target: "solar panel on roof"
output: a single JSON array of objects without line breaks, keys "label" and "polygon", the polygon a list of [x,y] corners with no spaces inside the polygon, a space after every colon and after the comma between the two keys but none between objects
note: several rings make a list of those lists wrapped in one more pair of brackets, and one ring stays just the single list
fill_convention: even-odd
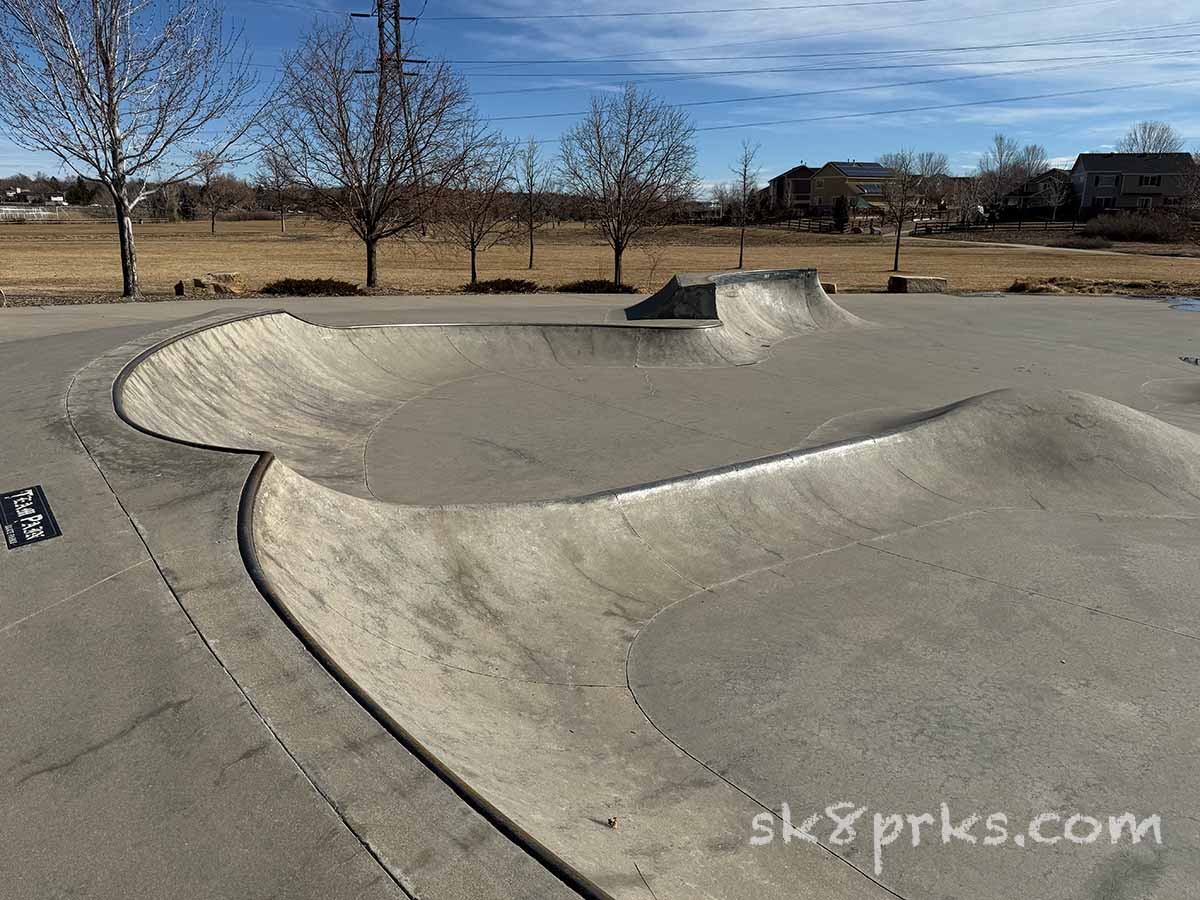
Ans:
[{"label": "solar panel on roof", "polygon": [[872,195],[881,195],[883,192],[881,185],[872,183],[856,185],[862,194]]},{"label": "solar panel on roof", "polygon": [[889,174],[886,168],[878,164],[842,164],[838,166],[847,176],[854,177],[884,177]]}]

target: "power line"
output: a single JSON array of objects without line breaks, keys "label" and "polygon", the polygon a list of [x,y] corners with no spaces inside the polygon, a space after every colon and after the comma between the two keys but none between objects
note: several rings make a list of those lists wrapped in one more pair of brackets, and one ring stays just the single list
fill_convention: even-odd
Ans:
[{"label": "power line", "polygon": [[539,14],[471,15],[427,16],[425,21],[521,21],[577,19],[615,19],[706,15],[755,12],[827,9],[922,4],[932,0],[850,0],[850,2],[831,2],[811,4],[800,4],[692,9],[594,13]]},{"label": "power line", "polygon": [[[715,75],[732,74],[786,73],[807,72],[857,72],[902,69],[944,69],[990,65],[1011,65],[1029,63],[1065,61],[1062,56],[1013,59],[956,61],[952,62],[913,63],[908,61],[881,65],[873,65],[773,67],[757,69],[750,73],[740,70],[675,74],[648,80],[632,78],[616,82],[597,82],[473,92],[474,97],[550,92],[592,90],[598,88],[619,88],[626,84],[672,84],[678,81],[709,79]],[[1094,54],[1068,57],[1066,61],[1122,60],[1179,56],[1194,53],[1194,49],[1172,51],[1142,52],[1127,54]],[[999,76],[1007,73],[988,73]],[[632,73],[639,76],[643,73]]]},{"label": "power line", "polygon": [[[422,16],[423,21],[519,21],[581,19],[609,19],[687,16],[755,12],[829,9],[923,4],[933,0],[847,0],[842,2],[713,8],[622,12],[550,14],[459,15]],[[283,0],[248,0],[259,5],[301,10],[319,14],[343,16],[347,13],[306,5],[288,3]]]},{"label": "power line", "polygon": [[1097,88],[1027,95],[1022,96],[913,107],[857,113],[840,114],[794,119],[762,121],[695,128],[696,132],[703,132],[827,121],[831,121],[921,112],[940,111],[969,107],[1088,95],[1116,91],[1179,85],[1200,82],[1200,77],[1110,86]]},{"label": "power line", "polygon": [[[1122,0],[1083,0],[1083,2],[1064,4],[1060,3],[995,12],[970,14],[938,19],[910,20],[894,24],[844,30],[829,30],[809,32],[799,37],[787,37],[734,42],[727,41],[719,43],[675,48],[673,52],[686,52],[735,47],[761,46],[824,37],[870,34],[884,31],[903,30],[929,25],[965,22],[1000,17],[1007,17],[1047,11],[1058,11],[1118,3]],[[1132,29],[1136,31],[1166,28],[1200,23],[1200,19],[1192,21]],[[578,62],[609,61],[613,57],[579,57]],[[647,54],[639,54],[639,61]]]},{"label": "power line", "polygon": [[[809,116],[801,119],[769,120],[713,126],[696,127],[695,132],[707,132],[784,125],[878,117],[919,112],[935,112],[970,107],[1059,98],[1118,91],[1196,83],[1200,81],[1200,77],[1110,86],[1100,88],[1055,92],[945,104],[935,104],[923,106],[821,116]],[[539,145],[558,144],[562,142],[561,138],[536,141]]]},{"label": "power line", "polygon": [[[754,60],[903,55],[970,52],[984,50],[1012,49],[1161,40],[1175,40],[1200,36],[1200,32],[1171,35],[1142,35],[1122,37],[1092,37],[1027,41],[996,44],[986,44],[894,50],[843,50],[820,52],[720,56],[635,58],[610,58],[602,61],[618,63],[677,62],[727,60]],[[545,77],[550,74],[560,77],[608,77],[611,73],[517,73],[472,71],[464,74],[471,76],[512,77]],[[492,63],[534,65],[576,64],[582,61],[577,59],[543,60],[490,60],[450,59],[446,62],[457,64],[475,64]],[[1124,30],[1099,33],[1126,35],[1139,29]],[[657,74],[644,72],[633,72],[637,75]],[[750,75],[762,70],[746,70]],[[1149,26],[1159,28],[1172,26]]]},{"label": "power line", "polygon": [[282,0],[247,0],[247,2],[262,6],[296,10],[316,14],[336,16],[342,18],[348,15],[346,11],[331,10],[309,5],[304,5],[285,2]]},{"label": "power line", "polygon": [[[1036,67],[1009,72],[995,73],[980,73],[972,75],[958,75],[950,77],[886,83],[850,87],[812,90],[743,97],[691,101],[672,104],[678,107],[692,107],[733,104],[861,92],[901,87],[922,86],[992,78],[1014,77],[1043,72],[1070,70],[1093,65],[1089,62],[1077,62]],[[498,122],[550,118],[559,118],[586,115],[588,110],[567,112],[515,115],[489,118],[489,122]],[[1195,51],[1170,51],[1164,54],[1131,54],[1120,58],[1124,59],[1163,56],[1175,56]]]}]

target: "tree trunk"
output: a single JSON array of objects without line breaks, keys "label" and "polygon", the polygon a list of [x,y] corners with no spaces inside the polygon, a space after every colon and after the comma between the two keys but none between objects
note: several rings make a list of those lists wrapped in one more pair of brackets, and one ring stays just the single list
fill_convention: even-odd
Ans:
[{"label": "tree trunk", "polygon": [[124,197],[114,192],[114,206],[118,230],[123,282],[123,297],[135,298],[140,295],[131,211]]},{"label": "tree trunk", "polygon": [[528,232],[529,248],[529,254],[528,269],[533,271],[534,265],[534,229],[531,221]]},{"label": "tree trunk", "polygon": [[280,208],[280,215],[281,235],[286,235],[286,226],[285,209],[283,204],[281,201]]},{"label": "tree trunk", "polygon": [[367,287],[373,288],[377,286],[377,241],[374,239],[366,239],[367,273]]},{"label": "tree trunk", "polygon": [[475,285],[477,282],[477,246],[472,245],[470,249],[470,266],[471,270],[470,279],[470,284]]},{"label": "tree trunk", "polygon": [[745,225],[743,222],[740,229],[739,250],[739,257],[737,267],[739,270],[743,268],[744,260]]},{"label": "tree trunk", "polygon": [[614,245],[614,271],[613,280],[614,284],[619,286],[622,282],[622,261],[623,247],[619,245]]},{"label": "tree trunk", "polygon": [[216,213],[215,209],[210,212],[210,233],[215,236],[215,231]]},{"label": "tree trunk", "polygon": [[902,229],[902,217],[898,217],[896,228],[896,238],[894,260],[893,272],[899,272],[899,267],[900,249]]}]

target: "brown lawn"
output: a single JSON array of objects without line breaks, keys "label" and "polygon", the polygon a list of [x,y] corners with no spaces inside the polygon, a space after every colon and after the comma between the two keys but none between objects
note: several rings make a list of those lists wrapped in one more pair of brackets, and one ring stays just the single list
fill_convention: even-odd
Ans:
[{"label": "brown lawn", "polygon": [[[346,233],[320,222],[295,219],[284,238],[274,222],[218,222],[216,236],[209,235],[207,223],[145,225],[136,229],[143,290],[152,294],[168,294],[177,280],[211,271],[239,271],[253,289],[281,277],[331,277],[362,283],[364,264],[363,245]],[[924,242],[914,238],[903,245],[902,272],[947,276],[953,290],[1000,290],[1019,278],[1073,277],[1200,283],[1200,259],[1064,251],[1038,247],[1012,248]],[[114,227],[95,224],[0,224],[0,287],[13,297],[82,295],[119,292],[120,274]],[[817,266],[824,280],[837,282],[842,291],[876,291],[884,288],[891,267],[892,247],[888,237],[814,235],[766,228],[752,230],[747,237],[747,268]],[[579,225],[566,225],[539,233],[534,271],[525,269],[527,249],[521,243],[493,248],[480,256],[480,278],[509,277],[528,278],[548,287],[582,278],[611,278],[611,250]],[[625,279],[645,290],[655,288],[674,272],[727,270],[736,264],[736,233],[733,229],[698,227],[670,228],[626,253]],[[468,279],[467,255],[459,248],[427,240],[389,243],[380,253],[381,287],[397,292],[439,292],[459,289]]]}]

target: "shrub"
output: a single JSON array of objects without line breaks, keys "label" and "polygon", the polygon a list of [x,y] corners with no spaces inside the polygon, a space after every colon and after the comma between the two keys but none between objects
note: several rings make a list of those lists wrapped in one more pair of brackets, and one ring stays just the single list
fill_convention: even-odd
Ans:
[{"label": "shrub", "polygon": [[473,284],[465,284],[461,290],[465,293],[492,294],[515,294],[536,293],[539,289],[539,285],[532,281],[514,278],[498,278],[479,281]]},{"label": "shrub", "polygon": [[1106,238],[1095,236],[1079,235],[1053,242],[1050,246],[1071,249],[1088,249],[1093,250],[1106,249],[1112,247],[1112,242]]},{"label": "shrub", "polygon": [[625,284],[617,284],[610,280],[600,279],[586,279],[559,285],[556,290],[563,293],[602,294],[632,294],[637,292],[633,286]]},{"label": "shrub", "polygon": [[1014,293],[1063,293],[1063,290],[1053,283],[1056,279],[1030,278],[1017,278],[1007,290]]},{"label": "shrub", "polygon": [[1120,214],[1092,219],[1082,229],[1082,235],[1105,238],[1115,241],[1132,241],[1156,243],[1168,243],[1184,241],[1188,236],[1188,226],[1185,220],[1178,216],[1167,214]]},{"label": "shrub", "polygon": [[293,278],[284,278],[261,287],[260,293],[268,295],[305,297],[306,296],[356,296],[364,294],[359,285],[335,279]]}]

